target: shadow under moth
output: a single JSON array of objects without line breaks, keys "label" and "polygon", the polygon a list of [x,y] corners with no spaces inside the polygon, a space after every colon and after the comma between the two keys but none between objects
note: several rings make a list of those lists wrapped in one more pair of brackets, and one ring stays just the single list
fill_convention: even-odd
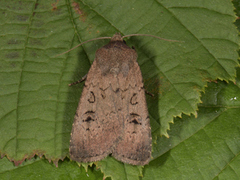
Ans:
[{"label": "shadow under moth", "polygon": [[71,134],[70,146],[69,150],[71,159],[80,162],[89,162],[98,161],[104,158],[110,154],[119,161],[135,165],[143,165],[148,164],[151,158],[151,145],[152,141],[151,132],[150,121],[146,102],[144,85],[140,68],[137,62],[137,54],[135,50],[129,47],[124,43],[123,38],[118,32],[111,39],[109,43],[96,51],[95,59],[86,77],[85,83],[75,116]]}]

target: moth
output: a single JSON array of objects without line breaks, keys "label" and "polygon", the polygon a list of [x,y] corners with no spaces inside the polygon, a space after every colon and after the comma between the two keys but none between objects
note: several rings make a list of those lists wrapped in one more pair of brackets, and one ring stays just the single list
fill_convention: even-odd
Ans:
[{"label": "moth", "polygon": [[109,43],[96,51],[95,59],[92,64],[90,69],[85,79],[86,79],[82,93],[74,119],[72,127],[70,145],[69,151],[71,159],[80,162],[89,162],[98,161],[104,158],[110,154],[119,161],[134,165],[144,165],[149,163],[151,156],[152,140],[150,122],[145,95],[145,91],[141,71],[137,61],[137,54],[135,50],[129,47],[124,43],[123,38],[118,32],[111,39]]}]

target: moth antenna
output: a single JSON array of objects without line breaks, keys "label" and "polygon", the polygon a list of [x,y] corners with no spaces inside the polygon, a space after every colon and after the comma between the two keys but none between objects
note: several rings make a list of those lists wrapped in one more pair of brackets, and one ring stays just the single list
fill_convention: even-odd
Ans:
[{"label": "moth antenna", "polygon": [[121,38],[124,38],[134,36],[147,36],[152,37],[163,40],[173,42],[183,42],[185,41],[172,40],[159,37],[154,35],[146,34],[129,34],[131,35],[126,35]]},{"label": "moth antenna", "polygon": [[65,54],[71,51],[84,44],[92,41],[106,39],[111,39],[111,37],[98,37],[100,38],[96,38],[85,41],[72,48],[69,50],[55,56],[56,57],[60,56],[61,55]]}]

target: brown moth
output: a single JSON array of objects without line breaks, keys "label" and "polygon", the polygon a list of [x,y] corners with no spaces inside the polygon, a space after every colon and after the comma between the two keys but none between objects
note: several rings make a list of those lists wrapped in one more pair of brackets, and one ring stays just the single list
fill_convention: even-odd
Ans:
[{"label": "brown moth", "polygon": [[[143,34],[135,34],[127,35],[122,37],[119,33],[116,33],[108,44],[97,50],[95,59],[87,75],[81,80],[69,85],[76,84],[86,79],[85,83],[73,123],[69,150],[71,159],[80,162],[89,162],[98,161],[104,158],[110,154],[118,160],[127,163],[135,165],[144,165],[149,163],[151,156],[151,142],[152,144],[151,130],[146,102],[142,76],[140,68],[137,62],[137,54],[135,50],[127,46],[123,41],[123,37],[138,36],[149,36],[168,41],[177,42],[181,41],[165,39],[153,35]],[[91,40],[88,40],[69,50],[68,52]],[[102,39],[110,39],[110,37],[100,37],[93,40]]]},{"label": "brown moth", "polygon": [[95,59],[87,75],[86,80],[75,116],[71,134],[70,146],[69,150],[71,159],[80,162],[89,162],[98,161],[104,158],[110,154],[115,158],[120,161],[134,165],[144,165],[149,163],[151,156],[151,142],[152,144],[150,121],[149,119],[142,76],[140,68],[137,62],[137,55],[136,51],[125,44],[121,35],[117,32],[111,39],[109,43],[96,51]]}]

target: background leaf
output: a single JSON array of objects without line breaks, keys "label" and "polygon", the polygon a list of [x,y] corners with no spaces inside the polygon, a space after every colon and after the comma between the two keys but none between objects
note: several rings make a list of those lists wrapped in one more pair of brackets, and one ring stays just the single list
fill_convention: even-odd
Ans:
[{"label": "background leaf", "polygon": [[[235,18],[231,2],[222,0],[208,1],[154,1],[92,1],[64,1],[60,0],[52,1],[41,0],[37,1],[0,1],[0,21],[1,25],[0,34],[0,123],[0,151],[2,156],[6,156],[17,165],[22,163],[25,159],[33,157],[37,154],[57,164],[58,160],[68,156],[70,133],[74,115],[81,94],[82,84],[70,88],[66,85],[77,80],[87,73],[97,49],[107,43],[107,41],[98,41],[86,44],[78,49],[59,57],[54,56],[70,49],[80,42],[102,36],[111,36],[118,31],[124,34],[138,33],[153,34],[164,38],[184,41],[184,43],[176,43],[145,37],[134,37],[126,39],[129,46],[134,45],[139,56],[138,61],[141,68],[146,89],[155,94],[155,98],[147,97],[153,137],[161,135],[168,136],[169,122],[173,122],[173,117],[192,114],[197,115],[197,105],[200,101],[200,93],[206,85],[206,81],[218,79],[234,82],[235,68],[238,64],[237,59],[238,39],[236,29],[233,24]],[[158,138],[153,145],[153,161],[143,171],[144,178],[157,177],[167,178],[182,177],[193,177],[194,172],[202,179],[218,177],[216,173],[224,169],[222,164],[217,161],[207,161],[209,157],[215,156],[216,152],[211,144],[211,140],[224,150],[225,146],[220,143],[231,141],[235,149],[232,154],[226,151],[228,159],[221,160],[232,165],[238,164],[234,155],[239,152],[235,142],[240,138],[235,129],[239,127],[237,113],[221,108],[215,113],[215,105],[208,102],[219,102],[219,98],[237,97],[234,90],[229,90],[230,92],[216,97],[208,96],[206,104],[212,108],[200,107],[197,118],[184,116],[176,121],[169,132],[170,138]],[[95,164],[105,175],[117,179],[124,177],[134,179],[142,174],[140,167],[123,164],[109,157]],[[235,141],[229,137],[218,123],[223,121],[220,117],[229,117],[226,113],[230,113],[233,123],[228,125],[226,130],[236,136]],[[215,167],[207,169],[201,161],[201,157],[205,157],[208,164],[216,162]],[[215,125],[220,128],[220,138],[216,138],[213,134],[212,129]],[[6,166],[6,169],[13,169],[13,173],[18,171],[16,167]],[[191,175],[186,173],[190,168],[195,168]],[[54,172],[55,168],[51,164],[50,172]],[[1,163],[6,164],[6,158],[2,158]],[[38,159],[39,164],[47,161]],[[1,174],[8,173],[0,168]],[[34,170],[35,165],[27,165]],[[186,153],[183,149],[187,149],[190,153]],[[174,173],[168,170],[175,169]]]},{"label": "background leaf", "polygon": [[169,132],[170,138],[160,138],[157,143],[161,145],[155,147],[153,156],[155,160],[151,162],[149,166],[146,167],[143,179],[226,179],[239,179],[240,175],[240,171],[239,167],[240,163],[240,120],[239,122],[240,116],[239,110],[240,106],[240,86],[239,82],[240,68],[238,71],[237,84],[232,83],[228,84],[224,82],[209,83],[205,95],[202,96],[203,104],[199,104],[198,118],[185,116],[181,119],[177,118],[171,127],[171,131]]},{"label": "background leaf", "polygon": [[4,158],[0,160],[1,169],[0,174],[0,176],[2,180],[9,179],[36,179],[34,180],[41,179],[75,179],[88,180],[103,179],[103,177],[100,171],[98,170],[92,170],[90,169],[87,173],[83,167],[79,168],[76,163],[77,162],[70,162],[66,160],[63,162],[59,162],[59,167],[57,168],[46,160],[38,158],[34,158],[28,161],[23,163],[17,167],[13,165],[13,163],[8,161],[8,159],[4,157]]}]

